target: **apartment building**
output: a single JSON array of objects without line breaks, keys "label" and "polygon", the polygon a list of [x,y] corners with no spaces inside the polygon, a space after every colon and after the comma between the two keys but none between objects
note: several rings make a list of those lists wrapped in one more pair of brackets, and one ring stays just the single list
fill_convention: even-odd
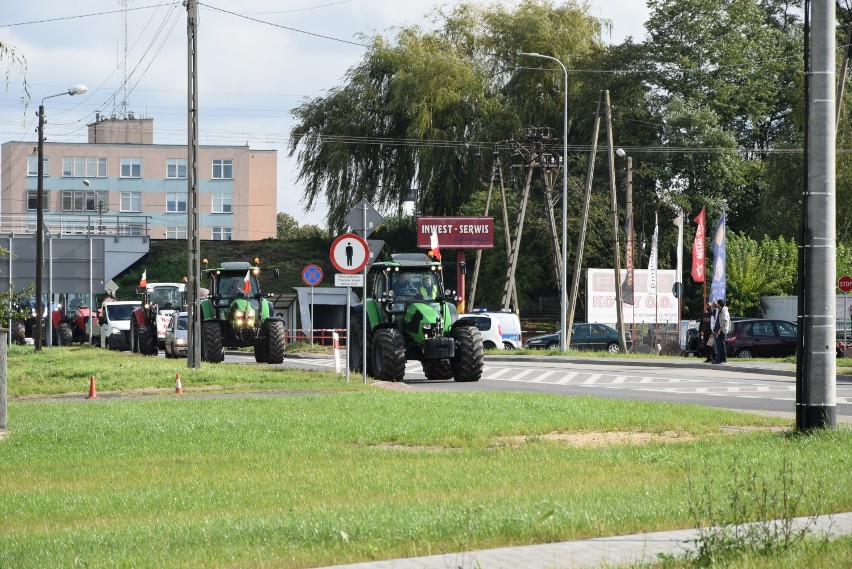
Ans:
[{"label": "apartment building", "polygon": [[[88,128],[88,143],[44,143],[44,209],[46,224],[58,227],[61,234],[78,234],[90,232],[93,224],[103,233],[164,239],[187,239],[188,163],[186,145],[153,144],[153,118],[124,118],[97,118]],[[253,150],[245,146],[202,146],[198,148],[200,238],[206,240],[257,240],[276,237],[277,189],[277,150]],[[6,142],[2,147],[0,209],[5,225],[17,217],[16,227],[34,227],[37,201],[38,161],[36,142]]]}]

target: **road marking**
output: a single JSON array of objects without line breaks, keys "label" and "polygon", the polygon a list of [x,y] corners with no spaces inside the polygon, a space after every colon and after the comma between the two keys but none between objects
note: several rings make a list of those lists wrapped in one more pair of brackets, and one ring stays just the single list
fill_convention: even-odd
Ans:
[{"label": "road marking", "polygon": [[594,384],[601,378],[601,374],[591,374],[586,380],[582,382],[583,385],[587,385]]},{"label": "road marking", "polygon": [[575,372],[571,372],[566,374],[563,377],[557,381],[556,384],[561,385],[565,385],[567,384],[579,374]]},{"label": "road marking", "polygon": [[549,377],[555,373],[554,371],[545,371],[534,378],[530,380],[531,382],[538,383],[544,382],[545,379]]}]

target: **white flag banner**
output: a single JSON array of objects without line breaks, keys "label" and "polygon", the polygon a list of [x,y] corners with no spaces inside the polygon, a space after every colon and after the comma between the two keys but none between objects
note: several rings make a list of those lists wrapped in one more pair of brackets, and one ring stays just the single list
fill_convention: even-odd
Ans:
[{"label": "white flag banner", "polygon": [[651,248],[648,269],[648,293],[652,295],[657,295],[657,289],[658,241],[658,222],[657,215],[655,212],[655,227],[651,243]]},{"label": "white flag banner", "polygon": [[682,283],[683,246],[684,216],[683,210],[678,209],[678,216],[675,218],[674,223],[678,228],[677,260],[676,275],[676,283]]}]

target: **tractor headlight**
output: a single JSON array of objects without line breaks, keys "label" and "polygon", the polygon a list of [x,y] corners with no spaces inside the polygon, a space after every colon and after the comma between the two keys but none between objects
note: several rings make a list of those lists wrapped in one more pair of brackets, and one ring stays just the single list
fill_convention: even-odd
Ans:
[{"label": "tractor headlight", "polygon": [[242,318],[244,314],[241,310],[236,310],[234,314],[235,314],[235,318],[238,320]]},{"label": "tractor headlight", "polygon": [[254,326],[254,320],[253,316],[249,316],[246,320],[246,325],[250,327]]},{"label": "tractor headlight", "polygon": [[393,312],[404,312],[405,310],[405,304],[403,303],[394,303],[390,305],[390,311]]}]

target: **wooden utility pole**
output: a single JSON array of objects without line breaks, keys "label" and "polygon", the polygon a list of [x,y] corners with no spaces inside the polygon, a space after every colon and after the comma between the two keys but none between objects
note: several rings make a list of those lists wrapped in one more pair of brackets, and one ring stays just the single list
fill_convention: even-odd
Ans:
[{"label": "wooden utility pole", "polygon": [[600,126],[600,120],[604,98],[601,90],[599,97],[595,115],[592,143],[588,166],[585,192],[581,216],[581,222],[576,249],[574,269],[568,313],[568,319],[565,332],[566,342],[566,350],[570,348],[570,343],[579,285],[587,226],[594,169]]},{"label": "wooden utility pole", "polygon": [[529,200],[530,189],[533,171],[532,162],[536,155],[532,155],[529,162],[525,178],[525,182],[520,209],[518,214],[518,218],[514,240],[511,247],[509,262],[506,281],[503,293],[503,310],[510,310],[512,292],[515,286],[515,276],[521,243],[521,240],[527,205]]},{"label": "wooden utility pole", "polygon": [[620,353],[627,353],[627,348],[625,336],[621,284],[621,267],[619,241],[619,229],[615,175],[615,166],[611,106],[609,91],[605,90],[605,103],[607,126],[608,151],[610,182],[612,229],[612,237],[614,260],[614,277],[615,299]]}]

